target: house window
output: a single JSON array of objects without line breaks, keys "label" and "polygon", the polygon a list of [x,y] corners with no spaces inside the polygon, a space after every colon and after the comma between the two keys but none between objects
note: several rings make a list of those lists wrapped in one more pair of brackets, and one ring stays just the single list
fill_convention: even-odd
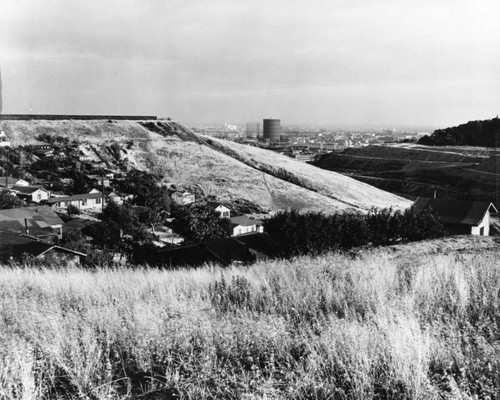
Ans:
[{"label": "house window", "polygon": [[103,200],[99,197],[100,198],[96,198],[95,201],[96,204],[101,204],[101,200]]},{"label": "house window", "polygon": [[222,213],[223,218],[229,217],[229,212],[226,211]]},{"label": "house window", "polygon": [[37,199],[40,200],[41,200],[42,196],[41,197],[41,193],[38,193],[37,195]]},{"label": "house window", "polygon": [[86,199],[82,199],[81,201],[82,203],[81,204],[82,206],[86,206],[87,204],[87,200]]}]

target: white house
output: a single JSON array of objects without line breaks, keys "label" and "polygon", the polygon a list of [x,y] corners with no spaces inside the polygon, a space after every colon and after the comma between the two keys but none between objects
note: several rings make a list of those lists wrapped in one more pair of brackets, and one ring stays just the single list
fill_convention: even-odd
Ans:
[{"label": "white house", "polygon": [[469,201],[449,199],[442,199],[419,197],[414,204],[413,208],[418,211],[429,208],[436,214],[447,232],[451,234],[466,234],[482,236],[489,236],[491,213],[499,213],[493,203],[480,201]]},{"label": "white house", "polygon": [[171,195],[173,201],[180,205],[187,205],[195,202],[195,195],[187,191],[182,192],[178,191]]},{"label": "white house", "polygon": [[220,203],[214,202],[209,202],[208,204],[218,213],[220,218],[231,218],[230,214],[231,210],[227,207]]},{"label": "white house", "polygon": [[232,236],[236,236],[249,233],[256,232],[263,232],[262,221],[256,219],[252,219],[245,216],[236,217],[230,218],[232,229]]},{"label": "white house", "polygon": [[4,177],[0,177],[0,188],[9,188],[15,185],[18,186],[29,186],[29,182],[25,180],[19,178],[15,178],[6,176],[2,176]]},{"label": "white house", "polygon": [[75,206],[80,210],[91,210],[103,207],[106,203],[106,197],[103,197],[102,193],[94,189],[90,193],[73,195],[69,196],[53,197],[48,201],[53,204],[57,207],[64,209],[68,207],[70,204]]},{"label": "white house", "polygon": [[50,192],[39,186],[30,186],[14,185],[9,189],[13,192],[19,197],[24,199],[30,202],[38,203],[42,201],[50,199]]},{"label": "white house", "polygon": [[4,131],[0,131],[0,147],[10,147],[11,145],[11,143],[9,139],[5,133]]},{"label": "white house", "polygon": [[113,192],[109,194],[108,199],[116,204],[121,205],[127,200],[132,200],[134,196],[131,194],[127,194],[115,192]]}]

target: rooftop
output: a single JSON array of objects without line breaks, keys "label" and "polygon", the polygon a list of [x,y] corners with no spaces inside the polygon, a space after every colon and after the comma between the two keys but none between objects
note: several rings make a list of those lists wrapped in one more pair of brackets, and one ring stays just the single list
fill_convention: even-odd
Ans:
[{"label": "rooftop", "polygon": [[440,220],[444,223],[449,224],[455,224],[476,226],[480,223],[488,211],[498,212],[493,204],[489,202],[479,201],[471,201],[448,199],[438,199],[423,197],[419,197],[416,201],[413,206],[417,210],[422,210],[428,208],[430,208],[439,215]]}]

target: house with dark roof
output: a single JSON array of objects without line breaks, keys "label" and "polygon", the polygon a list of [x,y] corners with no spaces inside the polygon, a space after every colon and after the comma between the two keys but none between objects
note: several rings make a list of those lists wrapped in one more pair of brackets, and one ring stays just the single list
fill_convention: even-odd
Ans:
[{"label": "house with dark roof", "polygon": [[14,233],[27,235],[48,241],[52,241],[62,237],[62,228],[63,222],[51,208],[47,206],[37,206],[35,207],[28,207],[0,210],[0,228]]},{"label": "house with dark roof", "polygon": [[440,199],[423,197],[419,197],[413,205],[413,208],[418,211],[430,208],[436,213],[448,233],[453,234],[467,234],[485,236],[489,236],[491,213],[498,213],[497,209],[491,202],[477,201],[471,201],[448,199]]},{"label": "house with dark roof", "polygon": [[14,185],[9,189],[17,196],[26,200],[32,202],[38,203],[45,200],[48,200],[50,196],[50,192],[40,186],[34,186]]},{"label": "house with dark roof", "polygon": [[31,255],[37,259],[41,259],[49,261],[55,266],[76,266],[80,264],[86,256],[86,254],[49,243],[38,240],[33,237],[0,229],[0,262],[7,262],[11,260],[21,259],[23,255]]},{"label": "house with dark roof", "polygon": [[162,266],[171,266],[198,267],[207,264],[216,264],[226,266],[235,263],[239,263],[248,264],[260,260],[274,258],[279,256],[279,249],[274,241],[267,234],[254,232],[247,235],[220,239],[185,245],[172,248],[163,248],[159,249],[154,253],[149,253],[144,261],[151,265]]},{"label": "house with dark roof", "polygon": [[230,219],[232,230],[232,236],[236,236],[254,232],[263,232],[263,228],[262,221],[244,216],[240,216],[231,218]]}]

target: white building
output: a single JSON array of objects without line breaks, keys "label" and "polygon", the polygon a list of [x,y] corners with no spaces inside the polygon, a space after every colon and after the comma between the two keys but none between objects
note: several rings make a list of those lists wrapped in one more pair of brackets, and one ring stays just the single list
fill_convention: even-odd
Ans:
[{"label": "white building", "polygon": [[11,145],[11,143],[9,139],[5,133],[4,131],[0,131],[0,147],[10,147]]},{"label": "white building", "polygon": [[100,192],[95,189],[93,189],[90,193],[73,195],[69,196],[53,197],[48,202],[53,204],[57,207],[64,209],[71,205],[75,206],[80,210],[91,210],[101,208],[106,205],[106,199]]},{"label": "white building", "polygon": [[40,203],[38,202],[49,200],[50,196],[50,192],[39,186],[34,186],[14,185],[9,189],[19,197],[31,202]]},{"label": "white building", "polygon": [[178,191],[174,193],[173,193],[171,197],[174,202],[180,205],[187,205],[195,202],[195,195],[187,191],[183,192]]},{"label": "white building", "polygon": [[232,229],[232,236],[236,236],[240,235],[254,232],[258,232],[262,233],[263,231],[262,221],[256,219],[252,219],[245,216],[236,217],[230,218]]}]

